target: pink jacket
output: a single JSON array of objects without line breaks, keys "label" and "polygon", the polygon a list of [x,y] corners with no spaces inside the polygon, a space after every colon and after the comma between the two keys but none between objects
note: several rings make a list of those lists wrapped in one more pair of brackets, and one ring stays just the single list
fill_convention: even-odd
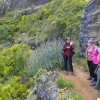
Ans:
[{"label": "pink jacket", "polygon": [[86,51],[87,55],[87,60],[89,61],[93,61],[93,47],[89,48],[88,47]]},{"label": "pink jacket", "polygon": [[98,57],[98,52],[96,47],[93,51],[93,64],[98,64],[98,59],[97,61]]}]

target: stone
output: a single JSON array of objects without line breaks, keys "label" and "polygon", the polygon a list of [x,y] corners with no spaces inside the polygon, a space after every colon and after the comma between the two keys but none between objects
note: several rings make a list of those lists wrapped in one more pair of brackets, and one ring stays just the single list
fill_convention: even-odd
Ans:
[{"label": "stone", "polygon": [[87,45],[88,38],[89,39],[96,39],[100,40],[100,0],[90,0],[86,5],[83,10],[83,13],[81,19],[80,32],[79,36],[79,40],[80,44],[79,42],[80,50],[83,54],[84,53],[86,49]]},{"label": "stone", "polygon": [[45,73],[38,77],[40,78],[37,79],[37,83],[36,83],[30,96],[35,95],[36,99],[34,100],[56,100],[57,97],[59,93],[59,89],[56,85],[54,81],[57,76],[57,73],[55,71],[53,72],[50,71],[50,72]]},{"label": "stone", "polygon": [[32,40],[28,40],[24,42],[29,45],[32,50],[34,50],[36,47],[36,41],[34,39],[30,39]]}]

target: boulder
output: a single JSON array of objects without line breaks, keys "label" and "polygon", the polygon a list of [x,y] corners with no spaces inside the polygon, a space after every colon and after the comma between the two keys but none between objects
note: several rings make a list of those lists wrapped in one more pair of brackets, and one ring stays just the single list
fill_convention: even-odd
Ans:
[{"label": "boulder", "polygon": [[32,93],[31,91],[30,98],[33,94],[36,98],[33,100],[56,100],[57,96],[58,96],[60,88],[57,87],[54,81],[57,76],[57,74],[54,70],[54,72],[49,71],[51,72],[44,73],[43,75],[39,76],[39,79],[38,77],[37,82],[34,87]]},{"label": "boulder", "polygon": [[26,45],[27,43],[33,51],[36,47],[36,41],[33,39],[26,41]]}]

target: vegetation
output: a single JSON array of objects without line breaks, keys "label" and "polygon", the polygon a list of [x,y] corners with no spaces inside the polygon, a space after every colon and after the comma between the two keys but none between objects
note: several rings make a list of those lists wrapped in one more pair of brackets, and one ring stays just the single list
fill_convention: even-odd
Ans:
[{"label": "vegetation", "polygon": [[84,52],[84,57],[81,56],[81,53],[79,49],[79,45],[77,40],[74,40],[75,48],[75,55],[73,57],[73,63],[74,63],[84,68],[85,71],[89,71],[86,58],[85,59],[85,54]]},{"label": "vegetation", "polygon": [[61,88],[66,88],[64,87],[70,88],[74,87],[74,84],[72,82],[65,79],[61,77],[58,77],[56,81],[57,86]]},{"label": "vegetation", "polygon": [[2,76],[5,80],[6,78],[6,80],[10,78],[10,76],[17,75],[22,75],[23,74],[23,70],[26,66],[26,71],[27,69],[26,59],[28,56],[28,46],[24,44],[19,44],[21,45],[16,44],[11,47],[5,48],[2,50],[1,49],[0,55],[1,59],[0,60],[0,68],[1,66],[0,72],[0,76]]},{"label": "vegetation", "polygon": [[63,41],[62,43],[59,37],[59,40],[55,40],[51,42],[51,41],[46,42],[45,44],[41,44],[40,47],[37,48],[37,49],[32,52],[31,53],[31,57],[32,57],[30,62],[31,62],[28,68],[29,72],[29,76],[31,76],[35,74],[40,67],[41,69],[41,67],[45,69],[50,70],[61,69],[63,64],[63,58],[61,49],[63,44]]},{"label": "vegetation", "polygon": [[[37,77],[43,73],[44,73],[49,70],[61,69],[63,65],[63,58],[61,50],[62,45],[64,44],[60,38],[57,37],[61,36],[62,38],[67,36],[70,35],[77,38],[79,33],[79,29],[80,19],[82,12],[82,10],[87,1],[83,0],[53,0],[53,1],[41,7],[37,13],[34,13],[29,15],[25,15],[22,10],[15,11],[9,12],[2,18],[0,18],[0,44],[1,42],[0,49],[0,100],[25,100],[30,90],[30,87],[36,83],[37,79]],[[36,43],[39,44],[37,49],[33,51],[30,51],[28,45],[21,43],[26,41],[26,39],[31,39],[29,38],[36,40]],[[61,87],[65,87],[66,85],[62,83],[58,82],[61,80],[67,84],[67,87],[73,87],[73,84],[69,82],[66,82],[64,79],[58,78],[57,84]],[[6,47],[2,44],[8,42],[7,43],[11,42],[10,43],[8,47]],[[48,41],[47,41],[49,37],[51,37],[56,40]],[[76,98],[75,100],[81,100],[83,99],[78,99],[73,94],[72,98]],[[22,39],[21,35],[26,35]],[[20,41],[20,44],[16,44],[19,43]]]},{"label": "vegetation", "polygon": [[64,37],[68,35],[74,34],[74,36],[78,37],[79,31],[80,18],[82,13],[83,8],[86,3],[86,1],[84,0],[53,0],[53,1],[41,7],[37,13],[34,13],[30,15],[23,15],[23,10],[16,11],[10,12],[7,13],[4,18],[0,18],[0,40],[1,42],[8,41],[12,41],[12,39],[15,39],[15,42],[19,34],[25,33],[29,35],[27,36],[35,39],[37,44],[43,42],[45,42],[49,37],[53,37],[55,38],[59,36]]},{"label": "vegetation", "polygon": [[83,100],[83,97],[80,95],[81,94],[74,91],[70,97],[70,99],[68,100]]},{"label": "vegetation", "polygon": [[[1,100],[7,100],[8,98],[11,99],[24,100],[26,99],[29,91],[30,91],[30,87],[36,83],[37,79],[38,76],[43,73],[47,71],[43,69],[51,70],[60,69],[63,67],[63,58],[61,50],[62,45],[64,44],[60,38],[57,40],[51,41],[47,41],[45,44],[41,44],[36,50],[32,51],[29,52],[28,47],[27,45],[23,44],[16,44],[11,47],[9,47],[4,49],[3,50],[1,46],[1,51],[0,55],[2,59],[0,59],[0,66],[2,66],[0,72],[0,88],[2,92],[0,94]],[[66,87],[69,88],[73,87],[73,83],[64,79],[60,77],[59,77],[56,82],[58,86],[62,88]],[[75,99],[78,100],[80,99]]]}]

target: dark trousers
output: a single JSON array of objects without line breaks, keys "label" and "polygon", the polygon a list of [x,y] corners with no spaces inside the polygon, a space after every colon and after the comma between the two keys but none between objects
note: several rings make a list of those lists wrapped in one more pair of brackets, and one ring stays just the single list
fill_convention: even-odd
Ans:
[{"label": "dark trousers", "polygon": [[98,64],[93,64],[93,77],[97,83],[97,76],[94,72],[97,67]]},{"label": "dark trousers", "polygon": [[72,60],[72,56],[65,56],[64,54],[63,58],[64,56],[64,66],[65,70],[68,70],[67,60],[68,61],[70,68],[71,72],[73,72]]},{"label": "dark trousers", "polygon": [[90,76],[93,77],[94,70],[93,69],[93,61],[88,61],[87,59],[87,62],[89,69]]}]

